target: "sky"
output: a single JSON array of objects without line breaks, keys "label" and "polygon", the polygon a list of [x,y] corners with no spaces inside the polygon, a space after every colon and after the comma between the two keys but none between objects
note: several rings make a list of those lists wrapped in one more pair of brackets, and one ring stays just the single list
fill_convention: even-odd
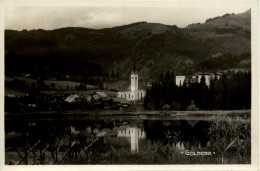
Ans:
[{"label": "sky", "polygon": [[249,9],[251,4],[243,2],[237,3],[226,3],[224,2],[220,3],[214,2],[216,3],[185,3],[169,2],[167,1],[159,3],[108,3],[107,2],[101,3],[90,3],[66,5],[63,3],[57,3],[53,5],[52,3],[16,4],[6,4],[5,9],[5,29],[21,30],[25,29],[29,30],[36,29],[41,29],[50,30],[65,27],[81,27],[98,29],[103,28],[108,28],[132,23],[142,21],[146,21],[152,23],[160,23],[168,25],[176,25],[181,28],[193,23],[204,23],[206,19],[218,16],[221,16],[227,13],[241,13]]}]

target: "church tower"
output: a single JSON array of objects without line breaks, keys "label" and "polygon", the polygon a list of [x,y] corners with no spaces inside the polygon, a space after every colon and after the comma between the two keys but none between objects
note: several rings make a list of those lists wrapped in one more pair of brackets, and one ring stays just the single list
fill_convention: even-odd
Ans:
[{"label": "church tower", "polygon": [[133,69],[131,73],[130,78],[131,82],[129,87],[128,87],[126,91],[120,91],[117,93],[117,97],[125,98],[128,101],[132,101],[143,100],[144,96],[145,98],[146,92],[146,91],[142,89],[139,89],[138,84],[138,73],[135,66],[135,62],[133,68]]},{"label": "church tower", "polygon": [[137,71],[133,70],[131,74],[131,100],[134,101],[138,99],[138,75]]}]

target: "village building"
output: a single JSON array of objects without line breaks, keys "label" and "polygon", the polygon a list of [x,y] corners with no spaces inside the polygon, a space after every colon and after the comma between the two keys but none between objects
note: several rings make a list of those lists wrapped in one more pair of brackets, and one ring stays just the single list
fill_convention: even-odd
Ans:
[{"label": "village building", "polygon": [[217,58],[223,56],[223,53],[217,52],[219,53],[212,54],[212,58]]},{"label": "village building", "polygon": [[174,81],[176,81],[176,85],[179,86],[183,86],[184,82],[184,81],[186,77],[185,75],[178,75],[180,76],[176,76],[176,80]]},{"label": "village building", "polygon": [[77,95],[69,95],[65,100],[65,102],[72,103],[73,103],[80,99],[81,98]]},{"label": "village building", "polygon": [[213,74],[205,72],[206,73],[199,73],[195,76],[199,76],[197,77],[198,79],[198,83],[200,83],[203,76],[204,75],[206,85],[209,86],[210,85],[210,81],[212,77]]},{"label": "village building", "polygon": [[131,74],[131,78],[130,76],[131,82],[127,89],[123,91],[118,91],[117,96],[118,97],[124,98],[129,101],[136,101],[140,100],[144,98],[146,94],[146,91],[142,89],[139,89],[138,84],[138,75],[137,71],[135,71],[133,70]]},{"label": "village building", "polygon": [[92,101],[96,101],[103,100],[107,99],[107,96],[104,92],[98,91],[96,92],[95,92],[87,96],[87,100],[88,102]]},{"label": "village building", "polygon": [[203,76],[204,75],[206,85],[209,86],[210,86],[210,81],[214,79],[215,79],[219,80],[222,76],[222,74],[220,73],[211,73],[205,72],[203,73],[199,73],[192,75],[188,76],[184,75],[180,75],[176,76],[176,81],[175,79],[176,85],[177,86],[181,86],[186,85],[188,86],[190,84],[200,83]]},{"label": "village building", "polygon": [[113,101],[116,105],[117,103],[117,106],[121,107],[125,107],[124,108],[129,106],[129,102],[124,98],[118,97],[114,97],[116,98],[112,98]]}]

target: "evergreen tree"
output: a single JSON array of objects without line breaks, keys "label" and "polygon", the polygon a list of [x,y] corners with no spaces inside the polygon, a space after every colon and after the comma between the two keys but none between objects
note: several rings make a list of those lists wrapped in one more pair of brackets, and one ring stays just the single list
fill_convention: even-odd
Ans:
[{"label": "evergreen tree", "polygon": [[[209,88],[206,84],[204,75],[202,77],[200,83],[192,84],[191,83],[188,87],[185,85],[178,87],[177,85],[176,87],[174,82],[168,82],[166,81],[169,75],[166,72],[165,77],[163,82],[153,83],[151,89],[147,93],[145,101],[147,108],[149,103],[152,103],[155,109],[160,109],[166,104],[171,104],[173,109],[181,108],[181,110],[185,110],[190,104],[191,100],[193,100],[201,110],[228,110],[251,109],[251,73],[244,73],[240,72],[236,73],[232,72],[228,75],[224,73],[223,74],[220,80],[216,77],[210,81],[210,85]],[[171,76],[174,74],[170,74],[170,78]]]},{"label": "evergreen tree", "polygon": [[113,69],[111,73],[111,78],[115,78],[115,74]]},{"label": "evergreen tree", "polygon": [[159,80],[161,82],[163,82],[163,77],[164,79],[163,73],[160,73]]},{"label": "evergreen tree", "polygon": [[169,83],[170,82],[171,76],[169,71],[168,70],[165,76],[165,82]]}]

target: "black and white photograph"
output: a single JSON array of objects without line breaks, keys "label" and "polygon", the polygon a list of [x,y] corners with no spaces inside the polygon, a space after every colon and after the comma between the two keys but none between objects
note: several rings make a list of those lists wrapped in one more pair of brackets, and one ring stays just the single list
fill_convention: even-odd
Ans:
[{"label": "black and white photograph", "polygon": [[2,121],[3,165],[8,166],[14,165],[18,167],[38,165],[53,165],[58,168],[70,165],[88,168],[88,166],[117,166],[125,169],[129,166],[142,167],[151,167],[161,165],[171,168],[188,165],[187,170],[192,170],[195,166],[204,165],[204,169],[215,169],[205,165],[229,167],[239,165],[240,170],[257,170],[256,163],[258,158],[259,114],[257,109],[259,72],[258,65],[258,26],[255,21],[259,19],[257,1],[203,1],[192,2],[166,1],[120,1],[85,1],[81,3],[56,1],[52,2],[36,2],[14,1],[4,3],[3,42],[3,81],[3,113]]}]

